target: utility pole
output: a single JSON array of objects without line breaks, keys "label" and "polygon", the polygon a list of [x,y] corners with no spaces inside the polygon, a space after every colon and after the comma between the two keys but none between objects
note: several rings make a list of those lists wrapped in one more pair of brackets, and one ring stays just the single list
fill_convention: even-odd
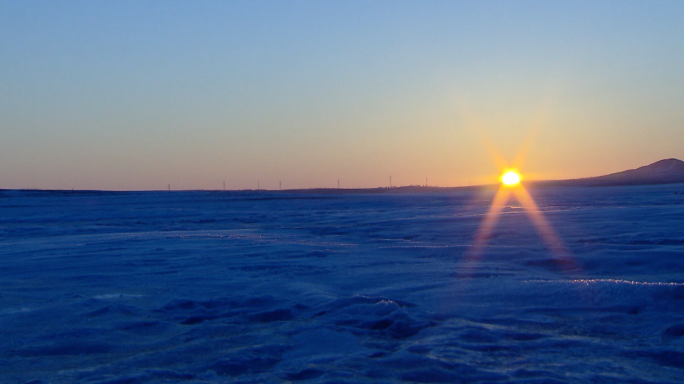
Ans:
[{"label": "utility pole", "polygon": [[225,181],[223,181],[223,188],[224,192],[226,189],[225,185]]},{"label": "utility pole", "polygon": [[337,187],[339,190],[340,186],[340,181],[341,180],[337,179]]},{"label": "utility pole", "polygon": [[260,188],[259,181],[256,183],[258,183],[257,190],[261,189]]},{"label": "utility pole", "polygon": [[279,183],[279,190],[282,190],[282,184],[280,180]]},{"label": "utility pole", "polygon": [[425,186],[428,187],[428,180],[426,177],[426,182]]},{"label": "utility pole", "polygon": [[389,176],[389,186],[391,189],[392,185],[391,176]]}]

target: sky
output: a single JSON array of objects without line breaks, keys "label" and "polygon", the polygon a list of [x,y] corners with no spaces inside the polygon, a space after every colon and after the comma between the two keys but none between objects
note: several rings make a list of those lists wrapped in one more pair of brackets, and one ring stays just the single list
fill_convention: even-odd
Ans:
[{"label": "sky", "polygon": [[178,1],[28,1],[0,0],[0,188],[139,190],[223,189],[272,189],[336,187],[365,188],[396,185],[461,186],[496,182],[505,163],[516,166],[526,179],[560,179],[602,175],[646,165],[665,158],[684,158],[684,2],[680,1]]}]

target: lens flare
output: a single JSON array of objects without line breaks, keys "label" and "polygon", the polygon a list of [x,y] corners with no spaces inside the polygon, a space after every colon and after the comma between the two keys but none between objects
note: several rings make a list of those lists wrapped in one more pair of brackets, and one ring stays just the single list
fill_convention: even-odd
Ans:
[{"label": "lens flare", "polygon": [[[472,247],[468,253],[466,260],[470,264],[478,261],[483,254],[488,241],[495,237],[494,232],[498,222],[511,199],[515,199],[521,204],[543,242],[553,256],[551,260],[556,268],[562,271],[576,270],[579,266],[575,261],[571,254],[565,247],[561,239],[550,224],[524,186],[519,183],[519,174],[513,173],[516,182],[509,184],[506,177],[501,177],[504,184],[499,188],[482,220],[474,239]],[[468,276],[466,271],[463,276]]]},{"label": "lens flare", "polygon": [[503,184],[510,186],[516,185],[516,184],[520,183],[520,176],[517,172],[510,170],[511,171],[507,171],[502,177],[502,180]]},{"label": "lens flare", "polygon": [[[523,208],[551,256],[550,260],[555,268],[561,271],[573,271],[579,268],[571,253],[565,246],[562,240],[537,205],[521,181],[522,177],[518,172],[521,159],[518,163],[508,164],[498,160],[498,164],[504,171],[500,179],[502,183],[496,193],[474,236],[472,246],[466,255],[466,262],[460,275],[466,277],[476,269],[475,264],[484,254],[487,243],[496,238],[495,230],[500,218],[507,213],[512,213],[508,209],[511,200],[516,200]],[[501,157],[494,148],[495,160]]]},{"label": "lens flare", "polygon": [[462,108],[463,115],[473,132],[478,135],[483,145],[497,168],[503,171],[500,180],[501,184],[498,188],[492,200],[477,229],[469,249],[465,254],[464,263],[458,274],[459,277],[468,277],[475,274],[478,268],[477,263],[484,255],[485,249],[490,242],[497,247],[497,240],[496,227],[501,218],[511,214],[507,219],[509,224],[520,210],[511,208],[510,201],[515,200],[520,204],[536,230],[550,257],[549,262],[560,271],[577,271],[580,267],[569,250],[565,246],[562,239],[556,232],[525,187],[521,182],[522,178],[518,171],[524,168],[525,161],[537,133],[543,126],[546,115],[545,111],[535,118],[528,132],[527,137],[512,162],[507,161],[497,149],[493,142],[486,133],[483,125],[475,114],[466,108]]}]

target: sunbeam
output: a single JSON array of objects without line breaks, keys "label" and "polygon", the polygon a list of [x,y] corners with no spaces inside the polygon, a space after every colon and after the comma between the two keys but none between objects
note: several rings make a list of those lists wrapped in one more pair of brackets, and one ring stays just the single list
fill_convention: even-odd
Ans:
[{"label": "sunbeam", "polygon": [[[487,212],[484,216],[474,238],[473,245],[465,260],[469,263],[477,262],[482,257],[488,241],[492,236],[504,208],[513,197],[521,204],[539,236],[553,255],[553,260],[559,270],[571,270],[577,268],[577,264],[549,222],[540,210],[532,197],[522,183],[523,178],[516,168],[511,168],[503,163],[502,169],[504,170],[500,179],[502,183],[492,201]],[[498,154],[492,158],[498,165],[502,165],[502,157]],[[487,140],[486,145],[490,152],[496,153],[495,147]],[[525,160],[518,155],[515,161],[521,164]],[[531,143],[527,142],[525,152]]]}]

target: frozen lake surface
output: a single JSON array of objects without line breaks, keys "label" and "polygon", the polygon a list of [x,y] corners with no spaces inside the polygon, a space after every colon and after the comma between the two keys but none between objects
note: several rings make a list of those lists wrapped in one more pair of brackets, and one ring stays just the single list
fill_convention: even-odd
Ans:
[{"label": "frozen lake surface", "polygon": [[492,200],[493,192],[456,191],[415,194],[322,195],[267,192],[72,192],[0,191],[0,379],[3,383],[318,382],[581,383],[678,383],[684,376],[684,193],[684,184],[662,186],[538,189],[530,192],[564,245],[566,259],[545,245],[524,209],[515,201],[506,207],[481,253],[473,254],[474,238]]}]

